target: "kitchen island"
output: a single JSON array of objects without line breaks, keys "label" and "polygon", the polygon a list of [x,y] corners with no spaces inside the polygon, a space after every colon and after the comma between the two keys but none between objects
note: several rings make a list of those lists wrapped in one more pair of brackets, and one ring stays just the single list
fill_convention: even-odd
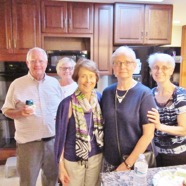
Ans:
[{"label": "kitchen island", "polygon": [[[133,183],[132,185],[134,171],[132,170],[128,171],[116,172],[102,173],[101,174],[101,180],[102,186],[133,186]],[[179,166],[161,167],[154,168],[150,168],[148,169],[147,180],[147,186],[153,186],[153,178],[155,174],[162,170],[170,170],[175,171],[180,168],[181,169],[185,169],[186,172],[186,165],[179,165]]]}]

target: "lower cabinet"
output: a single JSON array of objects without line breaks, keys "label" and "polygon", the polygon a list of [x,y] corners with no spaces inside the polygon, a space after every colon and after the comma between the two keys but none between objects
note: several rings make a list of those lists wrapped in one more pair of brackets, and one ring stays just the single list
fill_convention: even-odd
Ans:
[{"label": "lower cabinet", "polygon": [[16,148],[0,148],[0,165],[1,165],[5,164],[6,160],[7,160],[7,158],[11,157],[16,156]]}]

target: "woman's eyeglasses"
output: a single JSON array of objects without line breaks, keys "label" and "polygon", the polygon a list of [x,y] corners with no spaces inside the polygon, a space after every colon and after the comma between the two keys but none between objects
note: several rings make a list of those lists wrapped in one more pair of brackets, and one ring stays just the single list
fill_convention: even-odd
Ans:
[{"label": "woman's eyeglasses", "polygon": [[116,61],[112,63],[115,65],[113,66],[121,67],[123,65],[127,67],[128,67],[135,62],[130,61],[126,61],[124,62],[120,61]]},{"label": "woman's eyeglasses", "polygon": [[65,71],[69,70],[70,71],[71,71],[75,68],[71,67],[60,67],[60,70]]},{"label": "woman's eyeglasses", "polygon": [[152,70],[156,71],[160,71],[158,70],[162,69],[160,70],[164,72],[170,69],[170,67],[164,66],[160,67],[158,66],[154,66],[153,65]]}]

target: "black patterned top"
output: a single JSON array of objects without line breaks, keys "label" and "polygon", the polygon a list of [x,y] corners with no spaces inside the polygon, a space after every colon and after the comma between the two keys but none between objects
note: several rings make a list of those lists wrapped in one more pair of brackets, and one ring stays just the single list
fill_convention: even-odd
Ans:
[{"label": "black patterned top", "polygon": [[[178,115],[186,112],[186,91],[184,88],[180,87],[176,87],[172,95],[172,96],[164,105],[160,104],[155,100],[157,105],[160,116],[160,122],[163,124],[171,126],[176,126],[178,125],[177,118]],[[186,151],[186,136],[179,136],[171,135],[161,131],[156,130],[155,133],[154,141],[156,146],[159,153],[168,154],[179,154]],[[152,89],[153,94],[155,97],[156,88],[156,87]]]}]

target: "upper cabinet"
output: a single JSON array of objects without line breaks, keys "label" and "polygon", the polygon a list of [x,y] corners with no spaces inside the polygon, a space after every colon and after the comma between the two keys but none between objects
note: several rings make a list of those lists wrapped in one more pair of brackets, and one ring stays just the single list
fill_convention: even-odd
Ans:
[{"label": "upper cabinet", "polygon": [[7,60],[7,56],[9,60],[17,60],[15,54],[26,54],[26,53],[30,47],[31,48],[35,46],[40,46],[41,41],[40,34],[40,25],[39,14],[40,10],[39,8],[40,6],[39,1],[35,0],[0,0],[0,23],[1,27],[0,38],[0,60]]},{"label": "upper cabinet", "polygon": [[144,5],[132,4],[121,4],[117,3],[116,5],[115,3],[115,14],[114,37],[114,44],[126,44],[130,43],[132,44],[139,43],[143,43],[143,39],[144,21]]},{"label": "upper cabinet", "polygon": [[172,22],[173,6],[171,5],[146,5],[145,8],[145,28],[144,43],[149,44],[171,44],[172,26]]},{"label": "upper cabinet", "polygon": [[172,5],[152,5],[132,4],[128,4],[116,3],[115,6],[115,14],[114,37],[114,44],[157,44],[170,44],[171,42],[172,24],[172,15],[173,9]]},{"label": "upper cabinet", "polygon": [[100,71],[101,75],[112,74],[112,65],[111,58],[113,50],[113,5],[105,4],[95,4],[95,9],[94,28],[94,55],[93,57],[95,62],[97,63],[99,71]]},{"label": "upper cabinet", "polygon": [[47,1],[42,1],[41,9],[42,11],[42,32],[45,33],[49,33],[54,34],[52,33],[69,34],[92,34],[93,32],[93,3],[89,3],[69,2]]}]

